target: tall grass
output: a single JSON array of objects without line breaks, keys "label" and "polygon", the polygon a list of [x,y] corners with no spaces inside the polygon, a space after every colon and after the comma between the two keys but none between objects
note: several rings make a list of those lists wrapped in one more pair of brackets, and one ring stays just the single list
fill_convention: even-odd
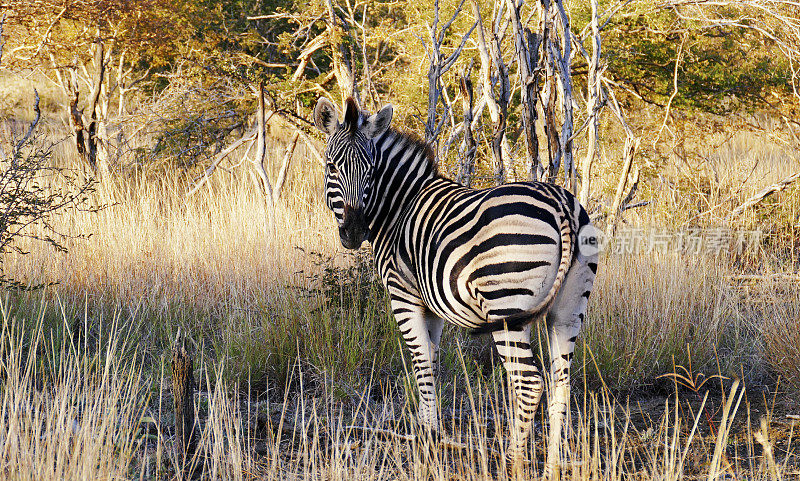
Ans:
[{"label": "tall grass", "polygon": [[[305,390],[303,369],[292,369],[290,382],[299,387],[280,399],[263,403],[242,396],[218,371],[228,368],[224,363],[200,363],[197,402],[199,444],[193,462],[195,472],[206,479],[369,479],[529,479],[541,472],[543,459],[539,439],[519,477],[508,476],[504,459],[505,421],[510,415],[503,382],[474,380],[467,374],[465,359],[460,357],[462,382],[470,387],[467,392],[453,395],[442,414],[446,443],[434,444],[417,434],[413,423],[414,403],[399,403],[395,400],[409,397],[403,385],[371,387],[381,375],[371,372],[352,409],[345,410],[330,386],[321,394]],[[12,318],[7,300],[3,305],[5,327],[0,333],[1,365],[0,469],[8,480],[123,479],[174,479],[179,471],[169,409],[171,398],[162,372],[141,370],[141,355],[128,349],[130,338],[120,326],[121,312],[116,314],[115,328],[93,350],[64,338],[58,343],[48,335],[41,312],[26,318]],[[562,479],[581,480],[671,480],[726,476],[766,479],[791,474],[798,462],[793,434],[783,431],[779,422],[766,423],[762,437],[771,450],[776,438],[784,437],[782,459],[745,460],[740,453],[753,452],[753,442],[740,434],[753,429],[741,392],[734,383],[722,409],[710,409],[705,396],[700,404],[674,395],[642,418],[626,403],[619,403],[606,391],[591,392],[573,407],[568,451],[570,462],[561,467]],[[537,430],[537,438],[545,438],[547,433]],[[710,431],[703,427],[706,423],[717,428]]]},{"label": "tall grass", "polygon": [[[655,253],[606,259],[597,279],[590,316],[583,333],[585,349],[578,349],[578,362],[591,365],[590,375],[599,371],[610,385],[630,389],[653,383],[658,375],[672,371],[675,365],[689,366],[716,373],[721,360],[723,374],[737,375],[742,364],[759,363],[758,336],[736,336],[742,331],[749,331],[758,321],[757,312],[750,312],[749,316],[742,315],[737,294],[724,277],[730,273],[725,265],[717,264],[718,259]],[[727,349],[724,356],[718,356],[719,349]]]},{"label": "tall grass", "polygon": [[85,345],[73,343],[65,336],[59,340],[43,329],[43,315],[22,319],[9,317],[9,306],[6,300],[0,308],[4,326],[0,335],[0,376],[2,415],[0,419],[0,467],[6,479],[16,480],[75,479],[108,479],[128,476],[130,468],[141,442],[141,437],[137,435],[140,420],[148,404],[149,394],[146,384],[141,383],[142,367],[137,356],[122,363],[119,353],[125,351],[127,341],[113,331],[95,354],[86,354]]},{"label": "tall grass", "polygon": [[[107,206],[98,213],[68,211],[59,220],[59,227],[71,234],[90,234],[89,238],[69,241],[66,255],[36,244],[23,244],[26,255],[6,255],[2,266],[7,275],[34,283],[58,282],[55,292],[68,310],[87,305],[91,319],[108,318],[117,310],[136,314],[144,326],[137,342],[143,351],[160,352],[181,325],[206,349],[204,355],[227,364],[226,374],[234,381],[249,377],[254,386],[282,385],[299,349],[304,362],[319,372],[320,383],[340,383],[343,392],[355,391],[373,364],[392,373],[403,364],[395,348],[399,341],[384,294],[364,251],[355,257],[341,248],[332,217],[322,201],[322,169],[302,147],[296,154],[285,190],[272,221],[259,192],[243,169],[219,170],[207,185],[190,197],[185,196],[193,175],[183,170],[168,174],[135,170],[106,179],[96,194],[95,204]],[[734,375],[746,370],[750,381],[767,382],[766,374],[775,368],[763,360],[763,320],[772,315],[746,298],[731,279],[745,264],[740,256],[643,253],[603,256],[577,356],[578,365],[596,368],[586,378],[593,387],[601,384],[594,372],[602,372],[608,386],[620,390],[652,385],[658,376],[692,360],[694,368]],[[457,372],[451,340],[454,336],[478,362],[469,368],[487,371],[492,356],[485,340],[468,339],[463,332],[449,328],[444,348],[444,367]],[[746,260],[747,269],[779,269],[781,264],[760,251]],[[270,143],[273,170],[283,151],[281,142]],[[719,163],[732,170],[732,161],[720,153]],[[68,162],[72,153],[64,150],[60,162]]]},{"label": "tall grass", "polygon": [[[494,363],[490,342],[449,327],[443,340],[441,402],[445,430],[467,448],[434,451],[422,441],[389,433],[413,433],[414,396],[400,339],[366,251],[353,255],[342,250],[331,215],[322,203],[322,169],[301,148],[272,222],[260,194],[243,170],[218,171],[206,187],[187,198],[192,174],[133,169],[105,180],[93,202],[107,207],[96,213],[68,211],[57,222],[66,233],[90,234],[90,238],[69,240],[67,254],[23,240],[24,255],[5,255],[1,264],[9,276],[35,284],[57,282],[42,293],[12,293],[3,306],[0,378],[3,398],[0,470],[10,479],[173,478],[176,472],[164,353],[178,328],[191,334],[200,366],[198,404],[202,433],[197,464],[208,477],[224,479],[338,479],[507,478],[502,458],[507,402],[501,369]],[[756,479],[793,472],[794,454],[784,455],[785,465],[763,467],[746,435],[727,436],[719,410],[699,408],[698,398],[672,397],[644,417],[626,403],[620,393],[679,392],[669,381],[682,365],[696,372],[742,378],[747,386],[774,387],[774,376],[799,376],[800,356],[794,347],[800,301],[796,284],[779,280],[762,290],[736,280],[743,270],[768,273],[793,266],[785,254],[794,250],[783,221],[770,235],[783,250],[758,253],[756,258],[674,254],[604,255],[575,357],[572,461],[563,473],[567,479],[677,479],[707,476],[717,469]],[[634,225],[647,225],[648,216],[673,226],[696,225],[686,206],[698,200],[669,192],[657,205],[629,216]],[[537,442],[528,475],[541,469],[541,442]],[[729,407],[729,415],[745,424],[750,414]],[[271,145],[273,168],[282,151],[278,142]],[[747,217],[750,228],[769,211]],[[736,463],[741,449],[750,453],[748,462]],[[540,440],[547,428],[543,419],[535,430]],[[74,153],[63,149],[61,162],[69,162]],[[793,190],[778,198],[796,202]]]}]

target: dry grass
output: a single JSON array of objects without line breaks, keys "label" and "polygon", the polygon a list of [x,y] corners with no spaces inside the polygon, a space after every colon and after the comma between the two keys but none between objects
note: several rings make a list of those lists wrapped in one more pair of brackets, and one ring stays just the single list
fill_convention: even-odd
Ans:
[{"label": "dry grass", "polygon": [[[209,479],[502,479],[531,479],[542,467],[544,448],[539,440],[521,477],[508,477],[503,459],[504,420],[508,411],[502,383],[476,383],[462,370],[461,381],[469,386],[467,393],[454,397],[443,414],[444,429],[455,448],[432,447],[427,440],[414,437],[409,421],[413,416],[413,404],[395,402],[408,394],[401,388],[375,387],[374,371],[352,409],[344,410],[330,389],[321,394],[306,392],[298,370],[290,382],[300,387],[275,402],[251,402],[236,395],[237,390],[213,373],[228,366],[201,364],[198,403],[200,443],[194,462],[196,472]],[[170,422],[168,382],[160,371],[142,371],[142,355],[129,349],[131,340],[120,327],[95,344],[54,338],[42,313],[29,319],[10,318],[8,303],[3,303],[4,329],[0,335],[2,387],[0,429],[0,448],[4,480],[173,479],[179,471]],[[572,410],[572,435],[569,441],[570,462],[562,468],[562,479],[587,480],[650,479],[654,480],[693,479],[731,475],[756,480],[796,475],[798,459],[791,449],[796,443],[781,421],[771,420],[761,434],[766,446],[787,454],[778,458],[754,456],[753,439],[742,434],[754,431],[741,391],[734,385],[719,407],[713,409],[707,395],[698,403],[677,395],[665,400],[642,417],[627,403],[619,403],[607,391],[591,392]],[[546,431],[537,430],[537,438],[544,439]]]},{"label": "dry grass", "polygon": [[782,382],[788,384],[789,389],[800,393],[800,300],[797,289],[779,291],[780,296],[773,297],[773,302],[768,302],[765,310],[766,314],[761,328],[765,347],[765,354],[771,366],[782,378]]},{"label": "dry grass", "polygon": [[[189,174],[131,171],[104,183],[92,201],[109,206],[98,213],[67,212],[58,220],[64,231],[92,235],[69,242],[67,255],[36,244],[22,244],[29,254],[4,256],[3,269],[8,275],[34,283],[58,282],[43,293],[16,293],[6,300],[0,371],[3,409],[0,430],[0,467],[9,479],[172,478],[176,471],[164,354],[179,325],[192,334],[201,370],[198,403],[203,429],[199,462],[208,477],[223,479],[471,479],[506,478],[496,452],[502,453],[506,412],[502,371],[493,365],[485,340],[468,338],[463,331],[448,328],[443,348],[442,408],[446,431],[468,446],[467,450],[431,450],[423,443],[382,436],[377,430],[410,431],[414,406],[399,339],[382,290],[367,263],[343,252],[330,214],[322,203],[321,167],[300,149],[271,231],[263,202],[243,169],[218,172],[208,187],[187,199]],[[708,383],[697,393],[676,389],[664,375],[691,366],[691,374],[738,376],[749,386],[773,388],[772,375],[799,376],[800,354],[787,339],[796,337],[800,299],[796,285],[786,282],[755,290],[730,280],[745,268],[770,273],[787,265],[786,251],[795,249],[782,230],[774,229],[772,240],[785,250],[740,257],[670,254],[607,255],[603,259],[577,355],[571,463],[564,473],[567,479],[696,479],[716,470],[756,479],[795,473],[797,460],[784,436],[777,466],[762,463],[749,432],[751,413],[741,406],[735,413],[734,437],[720,429],[724,404],[718,383]],[[664,225],[684,225],[686,198],[660,196],[659,212],[631,214],[637,226],[679,211],[681,219]],[[642,413],[622,399],[623,393],[650,393],[680,392]],[[698,408],[705,389],[712,390],[711,407]],[[777,198],[794,209],[796,190]],[[529,469],[541,468],[541,441]],[[62,145],[57,153],[65,163],[75,155]],[[773,418],[771,434],[787,432]],[[279,142],[271,146],[273,161],[281,154]],[[536,438],[542,440],[546,423],[539,424]],[[764,213],[748,214],[751,226]],[[724,167],[733,172],[733,152]]]}]

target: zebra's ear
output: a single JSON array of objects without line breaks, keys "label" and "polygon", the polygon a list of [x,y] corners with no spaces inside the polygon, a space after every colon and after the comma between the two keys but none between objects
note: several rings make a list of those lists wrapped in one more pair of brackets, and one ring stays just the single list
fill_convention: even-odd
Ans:
[{"label": "zebra's ear", "polygon": [[362,129],[363,132],[367,138],[373,138],[378,136],[385,132],[389,128],[393,114],[393,105],[388,104],[375,114],[367,118],[364,122]]},{"label": "zebra's ear", "polygon": [[337,125],[339,114],[338,110],[334,104],[328,99],[324,97],[321,97],[316,104],[313,114],[314,123],[317,129],[329,136],[335,132]]}]

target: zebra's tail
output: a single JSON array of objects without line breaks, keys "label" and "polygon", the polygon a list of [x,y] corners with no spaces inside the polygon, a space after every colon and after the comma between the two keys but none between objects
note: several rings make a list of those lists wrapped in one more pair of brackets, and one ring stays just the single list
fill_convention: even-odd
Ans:
[{"label": "zebra's tail", "polygon": [[563,217],[560,227],[561,243],[562,249],[560,263],[553,284],[544,299],[536,306],[530,310],[509,316],[503,319],[490,322],[485,324],[470,331],[471,335],[477,335],[499,331],[506,329],[510,331],[518,330],[523,326],[532,321],[548,309],[554,300],[571,266],[573,255],[573,247],[572,235],[569,220]]}]

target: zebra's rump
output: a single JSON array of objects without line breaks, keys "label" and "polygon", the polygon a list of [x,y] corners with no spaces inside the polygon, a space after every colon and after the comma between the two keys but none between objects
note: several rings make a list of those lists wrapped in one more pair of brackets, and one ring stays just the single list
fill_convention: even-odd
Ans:
[{"label": "zebra's rump", "polygon": [[519,182],[481,191],[460,192],[443,189],[431,191],[427,218],[414,220],[414,230],[428,230],[424,237],[433,241],[426,245],[412,246],[411,251],[420,253],[416,263],[422,293],[429,307],[442,317],[462,326],[474,328],[508,318],[516,318],[532,312],[543,300],[554,283],[562,256],[561,223],[574,215],[563,208],[575,199],[561,188],[545,184]]}]

